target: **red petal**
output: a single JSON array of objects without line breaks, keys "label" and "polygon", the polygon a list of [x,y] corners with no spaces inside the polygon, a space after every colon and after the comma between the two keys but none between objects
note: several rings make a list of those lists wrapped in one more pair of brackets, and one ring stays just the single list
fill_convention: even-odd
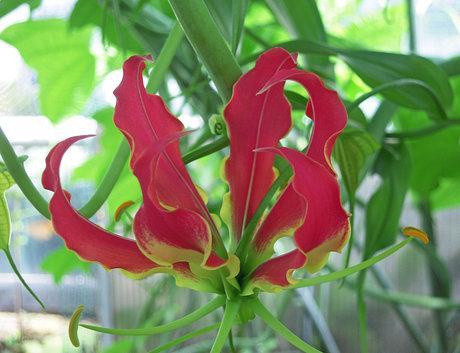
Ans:
[{"label": "red petal", "polygon": [[225,176],[229,184],[231,201],[231,224],[234,235],[239,239],[245,225],[251,218],[270,186],[274,178],[273,165],[273,155],[265,154],[255,154],[254,149],[261,147],[277,146],[281,138],[287,133],[291,126],[291,111],[290,106],[283,93],[284,83],[274,84],[262,94],[258,94],[273,75],[280,70],[295,67],[295,58],[282,48],[274,48],[261,55],[254,68],[240,78],[234,87],[233,96],[224,111],[224,117],[226,121],[230,140],[230,155],[225,166]]},{"label": "red petal", "polygon": [[287,148],[270,148],[269,150],[278,153],[288,160],[294,170],[294,175],[289,192],[295,192],[306,200],[308,206],[305,221],[295,232],[294,237],[296,245],[308,258],[308,266],[313,269],[323,261],[330,251],[340,251],[348,238],[350,229],[348,217],[348,213],[341,207],[340,190],[336,177],[330,173],[328,169],[311,158],[297,151]]},{"label": "red petal", "polygon": [[332,151],[335,141],[340,133],[345,128],[347,121],[347,113],[345,108],[337,93],[325,87],[320,78],[315,74],[297,69],[290,69],[277,72],[270,80],[262,90],[263,92],[278,84],[287,80],[293,80],[303,85],[311,97],[306,109],[307,116],[311,117],[314,122],[314,127],[310,143],[308,148],[307,155],[325,166],[332,173],[334,173],[330,159]]},{"label": "red petal", "polygon": [[[114,122],[123,133],[130,144],[132,152],[131,165],[134,169],[139,158],[152,146],[161,139],[169,135],[183,131],[183,124],[170,113],[161,97],[157,95],[147,93],[143,84],[142,73],[145,67],[145,57],[137,56],[132,56],[123,64],[123,80],[114,92],[117,99],[115,110]],[[211,218],[182,161],[180,153],[178,140],[170,143],[162,154],[157,166],[156,184],[157,192],[161,202],[174,208],[185,208],[199,213],[210,223]],[[147,190],[150,184],[151,179],[139,180],[142,188]],[[150,163],[143,163],[140,167],[150,168]]]},{"label": "red petal", "polygon": [[67,149],[74,143],[89,136],[77,136],[65,140],[56,145],[50,152],[46,160],[46,168],[42,177],[43,186],[54,193],[50,201],[50,211],[55,231],[63,238],[68,248],[74,251],[85,260],[97,262],[110,269],[119,268],[134,273],[144,273],[160,267],[143,255],[134,241],[108,232],[81,216],[70,204],[70,195],[62,189],[59,175],[59,171],[62,158]]},{"label": "red petal", "polygon": [[125,62],[123,80],[115,92],[117,99],[114,122],[130,142],[132,152],[131,167],[139,182],[142,190],[144,203],[136,215],[133,227],[138,243],[146,254],[155,261],[164,265],[169,265],[176,262],[187,261],[197,262],[205,265],[212,249],[211,230],[217,232],[211,217],[192,181],[181,158],[178,139],[184,133],[182,124],[169,112],[162,99],[156,95],[147,94],[143,84],[142,75],[145,65],[143,57],[133,56]]},{"label": "red petal", "polygon": [[[303,85],[308,91],[310,99],[306,109],[306,114],[311,117],[314,122],[312,137],[307,152],[307,156],[325,166],[331,174],[335,175],[331,165],[330,158],[333,146],[337,137],[344,128],[347,121],[347,115],[346,110],[337,93],[325,87],[320,78],[314,74],[297,69],[281,70],[274,75],[262,90],[262,92],[286,80],[293,80]],[[259,262],[264,259],[271,256],[273,243],[288,232],[292,232],[301,225],[305,216],[305,210],[303,198],[293,190],[292,186],[288,186],[256,234],[253,245],[260,258]]]},{"label": "red petal", "polygon": [[276,292],[288,287],[296,282],[292,277],[293,271],[304,267],[306,262],[306,258],[304,254],[296,249],[286,254],[270,259],[262,264],[251,274],[249,284],[243,289],[243,295],[251,295],[255,286],[269,292]]}]

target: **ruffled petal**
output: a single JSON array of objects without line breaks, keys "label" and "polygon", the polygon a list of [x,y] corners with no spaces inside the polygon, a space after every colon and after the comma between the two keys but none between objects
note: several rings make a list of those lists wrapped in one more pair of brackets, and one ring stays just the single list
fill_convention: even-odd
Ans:
[{"label": "ruffled petal", "polygon": [[236,239],[240,238],[244,227],[250,220],[274,179],[275,175],[273,169],[273,155],[266,154],[260,155],[254,153],[254,149],[261,147],[274,147],[278,145],[280,139],[284,137],[291,127],[291,111],[290,106],[283,93],[284,83],[274,84],[263,92],[259,93],[273,75],[278,71],[295,67],[295,57],[283,49],[275,48],[268,51],[261,55],[254,68],[242,76],[234,86],[232,98],[226,107],[223,114],[225,119],[230,140],[230,154],[225,164],[224,177],[229,184],[231,221],[229,225]]},{"label": "ruffled petal", "polygon": [[109,269],[119,268],[135,274],[145,274],[160,271],[161,267],[143,255],[134,241],[108,232],[81,216],[70,204],[70,194],[62,189],[59,174],[60,165],[63,155],[72,144],[89,136],[85,135],[69,138],[56,145],[50,152],[46,160],[46,168],[42,177],[43,186],[54,193],[50,201],[50,207],[51,219],[55,230],[63,239],[67,247],[75,252],[82,258],[88,261],[97,262]]},{"label": "ruffled petal", "polygon": [[303,198],[307,204],[307,211],[305,219],[301,226],[294,232],[294,238],[297,248],[307,256],[307,269],[313,272],[319,269],[327,259],[329,252],[334,251],[340,251],[346,243],[350,232],[349,215],[343,208],[341,204],[340,189],[337,179],[327,168],[311,158],[295,150],[287,148],[271,148],[263,150],[277,153],[283,157],[291,164],[294,174],[291,184],[291,190]]},{"label": "ruffled petal", "polygon": [[305,266],[307,259],[305,255],[300,250],[295,250],[280,256],[275,257],[263,263],[254,270],[250,275],[250,279],[243,290],[243,295],[251,295],[256,287],[268,292],[278,292],[289,287],[297,281],[291,276],[295,270],[303,268]]},{"label": "ruffled petal", "polygon": [[[115,124],[124,134],[131,146],[131,167],[137,165],[138,168],[151,168],[150,163],[137,164],[137,162],[151,146],[167,136],[182,132],[184,128],[181,122],[170,113],[161,97],[157,95],[147,93],[143,84],[142,73],[145,68],[146,57],[138,56],[132,56],[123,64],[123,80],[114,92],[117,99],[114,120]],[[173,208],[183,208],[191,210],[199,214],[210,222],[210,216],[186,169],[181,157],[178,140],[170,142],[158,161],[156,176],[156,192],[162,203]],[[139,180],[142,189],[148,190],[151,180],[146,179]]]},{"label": "ruffled petal", "polygon": [[122,82],[115,91],[117,99],[114,122],[130,143],[132,154],[130,165],[140,184],[143,196],[143,204],[135,216],[133,228],[137,240],[144,254],[156,262],[166,266],[179,262],[193,262],[206,266],[207,261],[212,252],[213,234],[217,236],[216,227],[198,191],[192,181],[181,158],[178,139],[185,134],[182,123],[170,113],[161,97],[147,93],[143,84],[142,73],[145,67],[145,57],[133,56],[126,61],[123,67],[124,74]]},{"label": "ruffled petal", "polygon": [[[335,176],[331,161],[331,154],[336,139],[346,125],[347,119],[346,110],[337,93],[325,87],[320,78],[315,74],[296,69],[286,69],[276,73],[261,91],[263,92],[271,87],[287,80],[293,80],[303,85],[308,91],[310,98],[306,108],[306,113],[314,122],[313,132],[307,152],[307,156],[324,166],[331,175]],[[293,233],[303,223],[307,209],[304,198],[300,195],[289,184],[258,230],[253,241],[254,263],[259,263],[273,255],[273,245],[279,238]],[[308,257],[310,263],[318,263],[314,259],[319,255],[315,253]],[[327,248],[334,248],[336,245],[328,245]]]},{"label": "ruffled petal", "polygon": [[331,155],[334,144],[338,136],[345,127],[347,122],[347,114],[346,109],[336,91],[326,88],[321,80],[316,74],[297,69],[290,69],[277,72],[270,80],[262,90],[264,92],[273,86],[288,80],[292,80],[299,83],[308,91],[310,98],[306,108],[306,114],[314,121],[313,131],[308,148],[307,155],[308,156],[326,167],[332,174],[335,174],[332,167],[331,160]]}]

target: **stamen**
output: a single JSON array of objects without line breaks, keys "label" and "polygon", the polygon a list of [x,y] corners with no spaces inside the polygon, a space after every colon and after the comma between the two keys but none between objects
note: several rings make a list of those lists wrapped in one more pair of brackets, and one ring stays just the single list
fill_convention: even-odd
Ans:
[{"label": "stamen", "polygon": [[68,331],[70,340],[73,346],[77,347],[81,346],[80,345],[78,334],[78,329],[81,315],[84,310],[84,306],[83,305],[79,305],[75,310],[70,319]]},{"label": "stamen", "polygon": [[125,201],[118,207],[114,215],[114,219],[117,223],[120,220],[121,216],[125,210],[134,204],[134,202],[132,201]]},{"label": "stamen", "polygon": [[422,241],[425,245],[429,243],[429,238],[427,234],[423,231],[414,227],[404,227],[402,230],[402,234],[409,237],[415,237]]}]

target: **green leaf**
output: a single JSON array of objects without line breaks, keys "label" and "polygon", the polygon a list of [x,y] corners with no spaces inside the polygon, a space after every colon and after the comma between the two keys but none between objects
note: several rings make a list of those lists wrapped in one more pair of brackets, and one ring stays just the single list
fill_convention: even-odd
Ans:
[{"label": "green leaf", "polygon": [[[119,35],[122,36],[121,41],[127,51],[139,53],[144,51],[142,48],[123,23],[117,22],[112,12],[108,10],[104,13],[101,3],[97,0],[78,0],[75,5],[69,19],[69,27],[72,29],[81,29],[88,26],[99,26],[103,32],[103,36],[112,44],[118,47],[121,46]],[[118,25],[119,30],[116,29]]]},{"label": "green leaf", "polygon": [[378,149],[379,144],[367,131],[356,128],[347,128],[342,133],[337,140],[333,152],[333,156],[336,162],[338,163],[343,181],[350,199],[353,198],[356,191],[359,185],[363,169],[370,156]]},{"label": "green leaf", "polygon": [[365,223],[366,234],[364,254],[364,258],[369,258],[377,251],[394,243],[398,232],[400,216],[402,211],[405,198],[409,185],[410,171],[410,160],[408,151],[404,144],[384,146],[381,151],[377,159],[377,170],[380,175],[382,180],[380,185],[367,204]]},{"label": "green leaf", "polygon": [[232,25],[232,38],[231,45],[232,51],[235,55],[237,51],[240,44],[244,26],[244,22],[249,4],[249,0],[234,0],[232,3],[232,16],[233,20]]},{"label": "green leaf", "polygon": [[41,0],[4,0],[0,1],[0,18],[6,15],[14,10],[20,6],[24,4],[28,4],[29,5],[31,9],[33,9],[37,7],[41,4]]},{"label": "green leaf", "polygon": [[66,21],[58,19],[48,19],[50,20],[29,21],[12,25],[3,31],[0,35],[0,39],[4,40],[18,49],[27,64],[37,72],[40,89],[41,112],[55,122],[68,115],[79,112],[85,103],[93,88],[95,76],[95,59],[90,52],[90,41],[91,33],[90,29],[69,31]]},{"label": "green leaf", "polygon": [[[443,104],[448,108],[452,103],[453,97],[453,93],[447,77],[443,70],[427,59],[416,55],[407,55],[392,53],[366,51],[362,50],[345,50],[341,49],[338,54],[356,74],[367,84],[373,88],[396,80],[408,78],[422,81],[430,87],[435,93]],[[382,91],[382,95],[392,101],[403,106],[415,109],[425,110],[433,114],[438,114],[439,109],[429,94],[422,88],[414,86],[405,86],[390,90]]]},{"label": "green leaf", "polygon": [[460,75],[460,56],[456,56],[456,57],[451,58],[440,64],[440,66],[446,73],[449,77],[452,77]]},{"label": "green leaf", "polygon": [[[373,88],[401,79],[412,79],[420,81],[427,85],[431,89],[445,107],[450,107],[453,100],[453,92],[446,73],[438,66],[431,61],[421,56],[362,50],[335,47],[307,40],[295,40],[276,44],[289,50],[307,54],[315,54],[327,56],[337,56],[341,59],[368,85]],[[384,97],[402,106],[425,111],[435,115],[439,114],[439,108],[429,93],[421,87],[413,86],[405,86],[381,92]]]},{"label": "green leaf", "polygon": [[43,260],[41,264],[41,268],[45,271],[49,273],[53,276],[55,283],[60,283],[63,277],[68,274],[74,271],[79,270],[84,272],[88,272],[90,268],[91,264],[80,259],[74,252],[67,249],[67,248],[63,246],[49,253]]},{"label": "green leaf", "polygon": [[[280,24],[288,31],[290,35],[296,38],[309,40],[321,43],[327,43],[327,36],[320,13],[315,0],[265,0]],[[307,55],[307,62],[310,68],[321,73],[328,77],[333,77],[333,67],[328,57],[313,55]]]},{"label": "green leaf", "polygon": [[16,183],[8,171],[2,166],[2,170],[0,172],[0,249],[8,249],[10,240],[11,230],[11,225],[8,206],[5,196],[5,192],[12,186]]},{"label": "green leaf", "polygon": [[[431,193],[437,189],[444,178],[456,178],[460,177],[460,146],[458,142],[460,138],[460,126],[453,126],[446,129],[437,131],[436,133],[415,139],[408,140],[406,144],[408,148],[413,167],[410,183],[410,187],[412,191],[417,198],[429,198]],[[400,109],[393,121],[399,132],[413,130],[432,125],[432,122],[422,113],[412,111],[404,109]]]}]

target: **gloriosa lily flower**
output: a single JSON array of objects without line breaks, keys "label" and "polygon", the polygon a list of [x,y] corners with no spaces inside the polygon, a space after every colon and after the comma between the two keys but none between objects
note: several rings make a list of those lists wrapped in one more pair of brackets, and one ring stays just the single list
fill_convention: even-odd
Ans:
[{"label": "gloriosa lily flower", "polygon": [[[234,86],[233,95],[223,113],[230,141],[230,152],[223,169],[223,176],[229,187],[229,192],[224,196],[221,217],[230,229],[231,242],[225,246],[220,235],[218,217],[207,210],[205,194],[193,182],[182,160],[178,140],[187,133],[179,120],[171,114],[160,96],[146,93],[141,76],[145,67],[145,57],[133,56],[126,61],[123,68],[123,80],[115,92],[117,100],[114,121],[129,142],[131,150],[130,166],[141,187],[144,202],[134,217],[133,226],[134,240],[110,233],[81,216],[70,204],[70,194],[62,188],[59,176],[60,163],[65,152],[74,143],[89,136],[77,136],[64,140],[54,147],[48,155],[42,181],[44,187],[54,193],[50,202],[50,210],[55,231],[64,239],[67,246],[85,260],[99,263],[109,269],[117,268],[140,277],[156,273],[168,273],[175,276],[177,284],[198,290],[222,294],[229,291],[242,295],[251,295],[255,289],[274,292],[294,285],[293,271],[304,268],[314,273],[324,265],[330,252],[342,250],[350,233],[349,216],[341,204],[339,185],[331,163],[331,153],[336,139],[348,121],[346,111],[336,92],[326,88],[317,75],[296,68],[296,56],[280,48],[274,48],[261,55],[254,68],[242,76]],[[279,146],[281,139],[286,136],[292,125],[290,105],[284,95],[285,80],[297,81],[308,91],[310,99],[305,111],[315,124],[306,153]],[[293,171],[293,177],[272,208],[257,223],[254,231],[249,234],[245,231],[277,176],[274,166],[275,155],[279,155],[289,163]],[[274,257],[274,244],[279,238],[293,235],[296,250]]]}]

